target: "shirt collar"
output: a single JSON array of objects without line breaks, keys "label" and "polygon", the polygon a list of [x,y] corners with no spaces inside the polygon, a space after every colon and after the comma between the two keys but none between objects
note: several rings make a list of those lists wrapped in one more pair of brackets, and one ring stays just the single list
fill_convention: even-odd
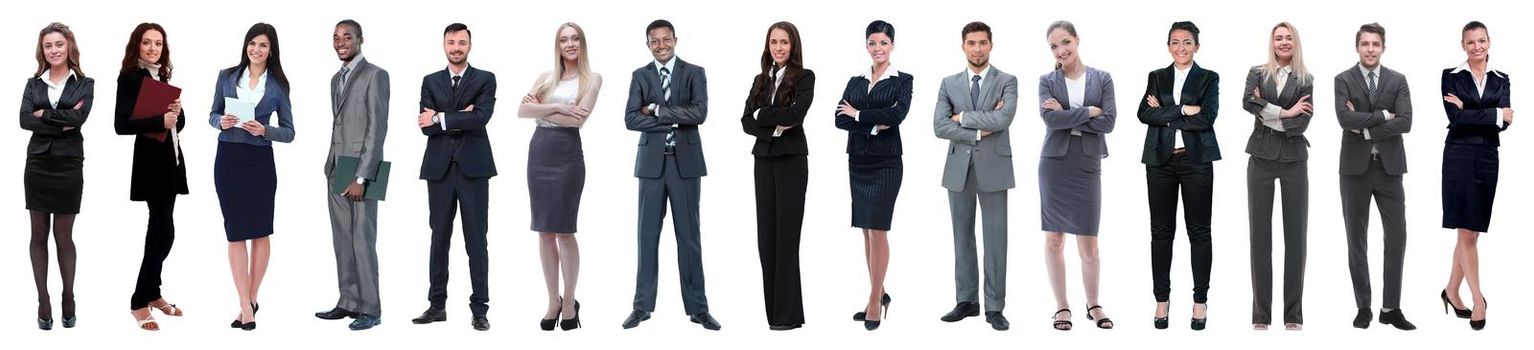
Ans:
[{"label": "shirt collar", "polygon": [[657,60],[653,61],[653,67],[658,71],[662,68],[666,68],[669,72],[674,74],[676,71],[675,66],[678,59],[675,55],[669,61],[664,64]]},{"label": "shirt collar", "polygon": [[[1496,69],[1495,66],[1491,65],[1488,58],[1487,67],[1487,72],[1495,74],[1505,79],[1506,77],[1503,73]],[[1469,62],[1466,61],[1454,69],[1450,74],[1456,74],[1462,71],[1466,71],[1470,70]]]},{"label": "shirt collar", "polygon": [[[62,84],[55,84],[51,79],[51,68],[47,68],[38,78],[44,82],[48,86],[52,88],[62,88],[64,85]],[[73,70],[69,70],[68,74],[64,80],[65,84],[71,79],[75,77],[75,74]]]},{"label": "shirt collar", "polygon": [[471,69],[471,65],[466,64],[464,69],[462,72],[456,73],[453,72],[451,65],[447,66],[448,67],[444,69],[450,74],[450,77],[461,77],[465,75]]},{"label": "shirt collar", "polygon": [[972,81],[974,76],[980,76],[983,81],[988,75],[992,68],[993,67],[988,64],[983,70],[978,73],[973,72],[973,70],[966,67],[965,71],[969,77],[968,79]]},{"label": "shirt collar", "polygon": [[1381,72],[1383,65],[1379,65],[1375,67],[1375,68],[1371,70],[1363,66],[1360,62],[1357,67],[1363,77],[1367,78],[1369,73],[1371,72],[1375,73],[1377,80],[1381,76]]},{"label": "shirt collar", "polygon": [[884,74],[878,77],[873,77],[872,66],[866,71],[859,76],[863,77],[873,83],[887,79],[891,79],[901,73],[892,65],[887,66],[884,72]]},{"label": "shirt collar", "polygon": [[365,57],[359,53],[351,60],[343,64],[343,67],[348,70],[348,76],[351,72],[355,72],[356,68],[359,64]]}]

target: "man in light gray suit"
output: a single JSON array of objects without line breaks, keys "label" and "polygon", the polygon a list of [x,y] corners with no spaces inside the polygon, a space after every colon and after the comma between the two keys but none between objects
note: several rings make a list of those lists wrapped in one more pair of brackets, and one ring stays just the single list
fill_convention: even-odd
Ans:
[{"label": "man in light gray suit", "polygon": [[1371,198],[1376,201],[1384,229],[1384,298],[1379,321],[1402,330],[1411,330],[1417,328],[1405,318],[1399,306],[1406,239],[1405,195],[1402,179],[1407,169],[1402,135],[1411,130],[1412,108],[1406,78],[1400,73],[1380,65],[1380,57],[1385,50],[1385,31],[1379,24],[1371,23],[1362,26],[1355,36],[1356,48],[1360,58],[1359,63],[1338,74],[1335,79],[1335,109],[1343,131],[1340,152],[1340,187],[1350,269],[1358,312],[1353,322],[1355,328],[1368,328],[1372,318],[1370,281],[1367,252],[1368,210]]},{"label": "man in light gray suit", "polygon": [[324,170],[327,178],[326,189],[330,189],[337,160],[343,156],[360,158],[356,173],[357,179],[340,194],[328,193],[328,206],[332,225],[333,241],[338,273],[339,299],[333,309],[315,314],[318,318],[332,320],[350,317],[355,319],[348,327],[353,330],[369,329],[379,324],[381,315],[376,247],[377,219],[377,200],[363,200],[364,190],[383,158],[382,147],[386,136],[389,95],[389,78],[386,71],[366,61],[360,52],[363,39],[361,25],[350,19],[337,23],[333,37],[333,46],[343,65],[331,81],[331,97],[334,121],[332,139]]},{"label": "man in light gray suit", "polygon": [[1017,92],[1016,77],[991,67],[988,61],[992,45],[990,28],[982,22],[971,22],[962,30],[963,46],[968,62],[967,70],[943,79],[934,114],[934,131],[936,136],[950,141],[942,183],[948,190],[954,238],[956,298],[958,302],[954,309],[940,319],[946,322],[954,322],[980,314],[979,295],[979,272],[975,238],[976,201],[982,214],[982,220],[985,260],[985,319],[996,330],[1009,330],[1009,323],[1002,314],[1006,289],[1007,233],[1007,190],[1015,186],[1008,129],[1016,112]]}]

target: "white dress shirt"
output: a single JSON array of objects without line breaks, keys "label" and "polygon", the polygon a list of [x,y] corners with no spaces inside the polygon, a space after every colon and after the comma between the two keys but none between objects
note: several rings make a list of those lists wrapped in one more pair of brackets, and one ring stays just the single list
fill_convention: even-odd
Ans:
[{"label": "white dress shirt", "polygon": [[[1192,67],[1185,69],[1177,68],[1174,64],[1174,84],[1172,92],[1175,106],[1180,114],[1182,109],[1182,93],[1185,83],[1190,73]],[[1175,148],[1185,148],[1184,141],[1181,136],[1181,130],[1173,130]]]},{"label": "white dress shirt", "polygon": [[[1479,80],[1472,72],[1471,76],[1475,83],[1477,90],[1477,96],[1483,96],[1485,92],[1486,82],[1486,76],[1482,76]],[[1497,108],[1495,122],[1498,129],[1504,126],[1503,118],[1504,112],[1503,108]],[[1506,79],[1506,77],[1501,71],[1494,69],[1487,61],[1484,74],[1487,75],[1495,74]],[[1462,71],[1466,71],[1471,69],[1468,61],[1466,61],[1449,73],[1456,74]],[[1468,97],[1460,97],[1462,100]]]},{"label": "white dress shirt", "polygon": [[[875,78],[872,65],[869,71],[862,74],[861,77],[869,81],[867,87],[867,92],[871,92],[878,83],[884,80],[893,78],[901,73],[891,65],[885,67],[885,73]],[[856,121],[861,122],[860,117],[861,112],[860,110],[851,115]],[[878,135],[879,131],[877,127],[872,127],[869,135]]]},{"label": "white dress shirt", "polygon": [[[1287,130],[1283,126],[1281,113],[1285,110],[1282,107],[1269,102],[1259,113],[1260,118],[1263,125],[1271,129],[1282,132]],[[1278,70],[1273,78],[1276,84],[1276,98],[1280,97],[1292,72],[1292,66],[1284,66]]]},{"label": "white dress shirt", "polygon": [[[1086,75],[1084,71],[1083,74],[1079,79],[1071,79],[1067,77],[1064,78],[1067,89],[1068,105],[1069,109],[1076,109],[1084,107],[1084,103],[1086,84]],[[1078,130],[1074,128],[1070,130],[1070,134],[1074,136],[1080,136],[1083,134]]]}]

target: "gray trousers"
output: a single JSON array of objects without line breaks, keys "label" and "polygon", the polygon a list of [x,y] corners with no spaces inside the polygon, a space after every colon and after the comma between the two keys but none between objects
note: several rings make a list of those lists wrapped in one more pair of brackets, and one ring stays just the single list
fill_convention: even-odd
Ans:
[{"label": "gray trousers", "polygon": [[1306,160],[1283,162],[1252,157],[1249,161],[1247,171],[1247,181],[1249,208],[1251,263],[1253,297],[1252,324],[1271,324],[1272,289],[1273,213],[1274,206],[1275,180],[1281,186],[1284,256],[1283,323],[1303,323],[1302,310],[1302,300],[1307,246],[1308,186],[1308,168]]},{"label": "gray trousers", "polygon": [[1384,279],[1383,308],[1394,309],[1399,308],[1405,248],[1407,243],[1405,211],[1404,207],[1405,195],[1401,175],[1388,175],[1379,160],[1373,160],[1363,175],[1342,175],[1340,181],[1343,214],[1348,246],[1349,264],[1355,297],[1356,306],[1361,309],[1371,308],[1371,289],[1367,254],[1368,250],[1367,239],[1369,215],[1368,211],[1371,199],[1378,199],[1377,205],[1384,229]]},{"label": "gray trousers", "polygon": [[683,306],[689,316],[709,311],[705,291],[705,282],[701,256],[699,204],[700,200],[700,178],[683,178],[678,171],[676,159],[669,155],[664,158],[662,177],[657,179],[640,178],[638,241],[638,268],[633,306],[634,310],[653,312],[656,304],[658,264],[658,246],[668,201],[671,207],[675,236]]},{"label": "gray trousers", "polygon": [[[371,200],[355,202],[335,193],[327,193],[338,279],[339,297],[336,307],[345,310],[377,317],[381,317],[378,270],[376,247],[378,202]],[[327,178],[326,189],[331,184]]]},{"label": "gray trousers", "polygon": [[976,188],[975,170],[971,164],[963,191],[958,192],[948,191],[954,238],[956,301],[961,302],[979,302],[979,271],[975,233],[977,201],[982,215],[982,220],[985,262],[985,311],[1002,311],[1005,305],[1007,252],[1007,190],[991,192],[979,192]]}]

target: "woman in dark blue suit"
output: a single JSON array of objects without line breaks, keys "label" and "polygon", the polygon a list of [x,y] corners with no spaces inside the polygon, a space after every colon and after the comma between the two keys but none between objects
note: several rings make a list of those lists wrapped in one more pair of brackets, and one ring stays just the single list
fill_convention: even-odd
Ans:
[{"label": "woman in dark blue suit", "polygon": [[[1445,69],[1442,75],[1442,87],[1444,106],[1449,122],[1442,163],[1442,191],[1443,227],[1457,230],[1458,238],[1454,252],[1449,281],[1441,296],[1446,307],[1452,306],[1457,317],[1470,319],[1470,327],[1480,331],[1485,325],[1486,301],[1482,293],[1480,282],[1477,242],[1480,234],[1488,230],[1497,183],[1499,134],[1513,122],[1513,111],[1510,107],[1510,85],[1508,75],[1488,67],[1490,40],[1486,26],[1476,20],[1464,25],[1460,44],[1467,54],[1467,62],[1455,68]],[[1460,283],[1467,281],[1475,304],[1472,310],[1464,310],[1459,297]]]},{"label": "woman in dark blue suit", "polygon": [[864,322],[867,330],[877,329],[891,300],[884,290],[884,282],[889,262],[887,232],[891,227],[894,208],[903,177],[902,146],[899,126],[909,110],[912,93],[913,76],[892,68],[889,59],[894,49],[894,27],[881,19],[869,24],[865,32],[865,46],[872,60],[869,73],[850,78],[836,111],[835,126],[848,132],[847,148],[852,205],[852,226],[862,229],[865,240],[865,256],[870,276],[870,290],[864,311],[854,313],[854,320]]},{"label": "woman in dark blue suit", "polygon": [[[270,256],[269,236],[273,233],[274,209],[277,184],[272,142],[290,143],[294,137],[291,109],[288,91],[289,85],[281,66],[279,41],[275,28],[267,23],[257,23],[250,28],[245,36],[240,64],[219,72],[209,120],[210,126],[221,130],[214,166],[214,180],[224,220],[230,267],[238,295],[240,313],[230,327],[249,331],[257,328],[254,319],[260,286],[266,272]],[[243,105],[254,105],[253,111],[232,110],[226,100]],[[277,126],[270,126],[272,113],[278,116]]]},{"label": "woman in dark blue suit", "polygon": [[48,291],[48,270],[49,260],[47,242],[50,226],[54,235],[62,281],[62,325],[66,328],[73,328],[77,321],[73,289],[76,266],[76,249],[72,239],[74,220],[80,209],[83,184],[83,139],[80,129],[91,111],[93,103],[94,80],[84,75],[80,67],[79,53],[73,32],[63,23],[51,23],[40,32],[36,56],[38,67],[33,77],[27,81],[20,110],[20,127],[31,132],[24,172],[25,203],[31,217],[30,255],[38,296],[38,327],[43,330],[51,330],[53,323],[51,304]]}]

